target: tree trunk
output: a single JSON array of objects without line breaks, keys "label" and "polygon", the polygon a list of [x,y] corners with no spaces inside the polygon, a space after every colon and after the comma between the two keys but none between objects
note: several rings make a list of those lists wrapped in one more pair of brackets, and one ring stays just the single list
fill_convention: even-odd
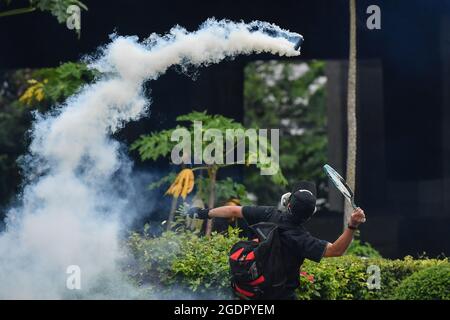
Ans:
[{"label": "tree trunk", "polygon": [[[186,224],[187,228],[191,230],[195,230],[199,232],[201,232],[204,221],[205,220],[197,219],[192,219],[188,218],[187,220],[186,218]],[[192,201],[192,206],[195,207],[203,208],[205,207],[204,203],[198,195],[198,192],[197,195],[195,195]]]},{"label": "tree trunk", "polygon": [[174,219],[174,215],[177,208],[178,198],[179,197],[173,197],[172,199],[171,208],[167,222],[166,229],[168,231],[170,230],[171,226],[172,223]]},{"label": "tree trunk", "polygon": [[[347,149],[346,172],[346,181],[349,187],[355,192],[356,157],[357,153],[357,131],[356,108],[356,72],[357,74],[356,58],[356,0],[349,0],[350,8],[350,44],[349,53],[348,76],[347,108]],[[345,201],[344,212],[344,229],[346,226],[349,218],[353,210],[352,205],[347,201]]]},{"label": "tree trunk", "polygon": [[[215,188],[216,180],[217,168],[211,166],[208,170],[208,174],[210,181],[210,186],[208,204],[208,208],[212,209],[213,207],[214,209],[215,199]],[[211,234],[213,226],[213,219],[208,219],[205,233],[208,237]]]}]

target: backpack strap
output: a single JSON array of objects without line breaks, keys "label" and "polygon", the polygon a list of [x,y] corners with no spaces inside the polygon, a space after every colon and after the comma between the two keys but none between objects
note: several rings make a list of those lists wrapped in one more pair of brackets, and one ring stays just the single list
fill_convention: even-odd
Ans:
[{"label": "backpack strap", "polygon": [[294,230],[299,228],[299,226],[294,226],[290,224],[284,223],[278,222],[280,223],[276,223],[278,228],[282,230]]},{"label": "backpack strap", "polygon": [[272,215],[269,220],[269,222],[276,224],[279,229],[284,230],[293,230],[299,228],[299,226],[291,225],[293,224],[283,222],[279,222],[276,215]]},{"label": "backpack strap", "polygon": [[267,238],[273,231],[278,230],[283,231],[294,230],[298,228],[297,226],[293,226],[289,224],[283,223],[277,222],[279,223],[269,222],[261,222],[256,224],[249,226],[254,233],[259,236],[262,240],[266,240]]},{"label": "backpack strap", "polygon": [[281,231],[294,230],[300,227],[291,224],[279,221],[279,215],[275,214],[272,214],[269,219],[265,222],[261,222],[254,224],[250,225],[244,218],[246,224],[256,235],[265,240],[267,237],[273,230],[278,229]]},{"label": "backpack strap", "polygon": [[274,223],[270,222],[260,222],[249,226],[251,230],[263,240],[266,240],[270,233],[278,227],[278,225]]}]

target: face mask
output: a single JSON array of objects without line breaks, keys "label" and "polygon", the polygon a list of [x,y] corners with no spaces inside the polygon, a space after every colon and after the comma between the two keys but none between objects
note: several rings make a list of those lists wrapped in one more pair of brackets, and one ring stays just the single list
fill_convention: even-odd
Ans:
[{"label": "face mask", "polygon": [[[292,214],[288,206],[290,198],[292,193],[291,192],[287,192],[289,193],[286,193],[281,196],[280,205],[285,208],[286,208],[286,211],[290,214]],[[301,189],[300,192],[307,192],[311,194],[312,196],[312,192],[308,190],[304,189]],[[317,210],[317,208],[316,206],[313,213],[311,216],[315,214]]]},{"label": "face mask", "polygon": [[280,204],[281,206],[286,208],[288,204],[291,194],[290,192],[283,194],[281,198]]}]

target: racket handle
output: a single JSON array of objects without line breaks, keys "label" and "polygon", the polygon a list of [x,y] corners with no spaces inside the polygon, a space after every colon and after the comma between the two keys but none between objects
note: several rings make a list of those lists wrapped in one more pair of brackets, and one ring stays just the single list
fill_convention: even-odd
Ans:
[{"label": "racket handle", "polygon": [[[358,208],[356,204],[354,202],[352,198],[351,200],[349,199],[350,202],[354,210],[356,210]],[[366,222],[366,218],[363,218],[365,219],[361,222],[365,223]]]}]

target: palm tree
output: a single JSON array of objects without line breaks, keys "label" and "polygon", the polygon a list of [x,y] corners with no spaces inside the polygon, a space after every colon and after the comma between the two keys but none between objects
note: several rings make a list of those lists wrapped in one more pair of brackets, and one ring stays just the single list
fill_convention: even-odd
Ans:
[{"label": "palm tree", "polygon": [[[350,188],[355,192],[355,180],[357,145],[357,131],[356,108],[356,72],[357,74],[356,58],[356,0],[349,0],[350,16],[350,44],[349,53],[348,76],[347,99],[347,149],[346,172],[346,181]],[[344,229],[353,209],[349,202],[345,200],[344,213]]]}]

